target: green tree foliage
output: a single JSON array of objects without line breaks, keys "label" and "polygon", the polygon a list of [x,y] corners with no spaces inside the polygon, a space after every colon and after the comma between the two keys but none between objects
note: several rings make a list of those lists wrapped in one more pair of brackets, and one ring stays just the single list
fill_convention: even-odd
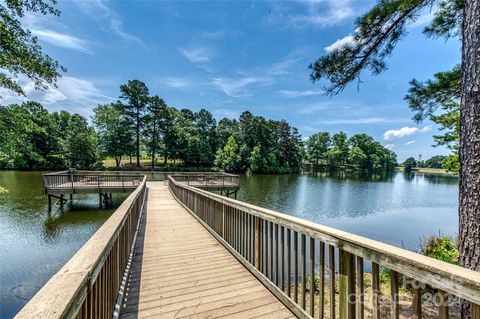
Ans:
[{"label": "green tree foliage", "polygon": [[460,253],[458,249],[458,244],[456,240],[452,239],[445,235],[441,235],[439,236],[431,236],[427,239],[421,244],[421,251],[424,255],[449,263],[459,265],[459,261]]},{"label": "green tree foliage", "polygon": [[64,154],[66,158],[68,167],[79,169],[92,167],[96,162],[98,158],[98,143],[96,134],[93,127],[89,126],[86,118],[77,114],[72,114],[69,120],[67,130],[63,142],[63,149],[62,154]]},{"label": "green tree foliage", "polygon": [[307,141],[306,145],[308,157],[310,161],[318,165],[320,161],[325,159],[331,145],[331,140],[329,132],[319,132],[321,133],[316,133],[310,136]]},{"label": "green tree foliage", "polygon": [[47,55],[43,53],[36,37],[32,36],[31,32],[22,26],[20,20],[28,12],[33,12],[45,15],[53,15],[57,16],[61,13],[53,7],[56,1],[30,0],[19,1],[13,0],[5,0],[0,3],[0,86],[21,95],[26,95],[18,82],[14,78],[18,75],[22,75],[33,81],[34,84],[37,89],[46,89],[49,84],[55,84],[57,78],[61,76],[58,69],[66,70]]},{"label": "green tree foliage", "polygon": [[395,153],[385,148],[370,136],[366,134],[357,134],[348,139],[346,134],[342,132],[335,134],[330,138],[329,132],[322,132],[311,135],[306,142],[306,156],[310,163],[317,164],[324,164],[328,165],[333,169],[348,165],[361,169],[372,170],[391,170],[397,165]]},{"label": "green tree foliage", "polygon": [[145,118],[145,133],[146,143],[150,151],[151,157],[151,163],[152,168],[155,168],[156,157],[157,151],[161,145],[161,130],[165,121],[164,118],[166,111],[167,106],[164,100],[159,97],[155,95],[149,98],[148,106],[147,107],[148,113]]},{"label": "green tree foliage", "polygon": [[406,159],[403,164],[405,172],[411,172],[411,170],[417,166],[417,162],[414,157],[410,157]]},{"label": "green tree foliage", "polygon": [[135,135],[135,143],[136,163],[137,167],[140,167],[140,143],[141,129],[143,124],[146,108],[149,101],[149,90],[144,82],[137,80],[129,80],[128,83],[120,86],[121,96],[119,97],[127,103],[123,105],[124,115],[129,121],[132,127],[132,129]]},{"label": "green tree foliage", "polygon": [[[238,145],[240,145],[238,150],[239,160],[237,171],[245,172],[249,171],[253,173],[288,173],[300,171],[301,167],[303,143],[297,129],[291,126],[285,121],[278,121],[268,120],[259,116],[255,116],[251,113],[247,111],[241,114],[239,120],[222,119],[217,126],[216,130],[216,137],[217,149],[225,144],[224,136],[232,136]],[[219,155],[223,154],[218,152],[216,161],[220,160]]]},{"label": "green tree foliage", "polygon": [[77,114],[71,114],[65,111],[57,113],[49,113],[41,104],[34,102],[26,102],[19,105],[0,106],[0,153],[6,157],[7,161],[6,166],[11,168],[30,169],[51,169],[71,167],[82,168],[89,168],[97,161],[97,143],[95,131],[88,124],[85,118]]},{"label": "green tree foliage", "polygon": [[125,154],[128,154],[131,149],[131,145],[132,139],[131,130],[127,121],[122,115],[122,106],[118,103],[112,103],[110,104],[97,106],[94,110],[93,122],[97,131],[100,151],[103,156],[110,156],[114,158],[116,162],[116,168],[119,169],[122,158]]},{"label": "green tree foliage", "polygon": [[434,168],[439,169],[443,167],[443,164],[445,160],[447,157],[446,156],[436,155],[427,160],[423,161],[418,161],[417,163],[417,167],[421,167]]},{"label": "green tree foliage", "polygon": [[215,167],[221,170],[221,171],[232,172],[238,171],[240,159],[240,156],[238,152],[238,145],[235,140],[234,136],[229,136],[225,145],[217,150],[215,160]]}]

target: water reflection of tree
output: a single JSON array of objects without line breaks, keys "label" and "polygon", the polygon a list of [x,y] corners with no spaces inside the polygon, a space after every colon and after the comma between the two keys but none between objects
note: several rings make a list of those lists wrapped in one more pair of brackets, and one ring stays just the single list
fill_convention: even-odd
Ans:
[{"label": "water reflection of tree", "polygon": [[43,224],[43,230],[44,238],[48,241],[55,240],[58,236],[62,234],[65,229],[72,229],[72,231],[78,231],[79,228],[99,228],[111,214],[111,210],[105,211],[92,211],[91,208],[84,207],[79,209],[64,211],[63,212],[59,210],[53,213],[49,213]]},{"label": "water reflection of tree", "polygon": [[418,174],[421,175],[424,179],[424,180],[432,184],[450,184],[448,185],[458,184],[459,181],[458,176],[443,175],[437,174],[439,175],[431,174]]},{"label": "water reflection of tree", "polygon": [[308,174],[311,176],[322,178],[331,178],[337,180],[345,180],[365,182],[392,182],[396,172],[383,172],[361,171],[331,171],[329,172],[321,172],[314,174]]}]

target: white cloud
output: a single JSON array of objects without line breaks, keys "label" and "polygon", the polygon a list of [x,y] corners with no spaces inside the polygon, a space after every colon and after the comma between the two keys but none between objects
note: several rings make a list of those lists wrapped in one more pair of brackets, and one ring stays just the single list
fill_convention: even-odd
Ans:
[{"label": "white cloud", "polygon": [[292,98],[310,96],[321,95],[322,93],[321,91],[315,90],[305,90],[301,91],[293,90],[281,90],[277,92],[279,93],[279,94],[288,98]]},{"label": "white cloud", "polygon": [[396,138],[400,138],[402,137],[409,136],[416,133],[423,133],[428,131],[431,130],[431,126],[426,126],[422,128],[410,127],[403,127],[397,130],[389,130],[384,133],[383,137],[385,141],[390,141]]},{"label": "white cloud", "polygon": [[257,84],[267,85],[272,83],[272,79],[263,77],[259,77],[249,76],[250,77],[234,78],[228,78],[224,77],[214,78],[211,83],[227,95],[234,98],[245,96],[249,96],[252,95],[248,92],[247,87],[252,85]]},{"label": "white cloud", "polygon": [[387,149],[391,150],[396,146],[393,144],[386,144],[384,147]]},{"label": "white cloud", "polygon": [[414,140],[410,140],[412,141],[408,141],[406,144],[406,145],[410,145],[415,143],[417,141]]},{"label": "white cloud", "polygon": [[31,29],[32,33],[39,38],[44,41],[52,45],[69,49],[71,49],[82,52],[88,54],[93,55],[93,53],[88,47],[87,41],[81,39],[70,35],[57,32],[52,30],[44,29]]},{"label": "white cloud", "polygon": [[267,69],[266,72],[271,75],[281,75],[290,73],[288,69],[293,65],[300,60],[300,58],[288,57],[286,57],[286,58],[279,62],[274,64]]},{"label": "white cloud", "polygon": [[0,90],[1,102],[5,104],[18,103],[31,100],[39,102],[54,109],[63,109],[67,108],[72,111],[85,115],[90,115],[93,107],[100,103],[106,103],[116,100],[106,95],[91,81],[69,76],[64,76],[57,80],[57,87],[49,85],[47,90],[43,91],[36,90],[33,82],[24,77],[18,80],[24,91],[27,97],[22,97],[10,92],[4,90]]},{"label": "white cloud", "polygon": [[350,45],[355,43],[354,36],[350,35],[349,35],[339,39],[338,39],[333,43],[325,48],[324,50],[329,53],[342,48],[347,45]]},{"label": "white cloud", "polygon": [[179,49],[180,53],[187,58],[190,62],[195,63],[204,63],[209,61],[210,59],[210,51],[204,48],[193,48],[191,49]]},{"label": "white cloud", "polygon": [[311,0],[309,1],[299,1],[307,6],[307,13],[303,14],[290,16],[288,20],[293,26],[304,26],[309,25],[319,27],[327,27],[336,25],[352,17],[357,14],[354,9],[350,0]]},{"label": "white cloud", "polygon": [[163,79],[162,82],[163,83],[168,86],[175,88],[184,88],[192,86],[192,82],[191,80],[186,78],[169,77]]},{"label": "white cloud", "polygon": [[108,6],[108,0],[92,0],[88,1],[82,0],[73,0],[81,9],[83,11],[102,24],[106,24],[107,28],[126,40],[135,42],[143,44],[143,42],[140,38],[129,33],[124,30],[123,23],[120,15]]}]

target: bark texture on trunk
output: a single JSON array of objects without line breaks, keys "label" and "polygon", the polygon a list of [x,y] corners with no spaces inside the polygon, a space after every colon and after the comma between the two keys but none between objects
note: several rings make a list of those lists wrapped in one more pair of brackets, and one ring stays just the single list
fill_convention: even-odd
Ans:
[{"label": "bark texture on trunk", "polygon": [[[462,86],[461,111],[460,165],[459,206],[459,225],[460,261],[462,266],[480,272],[480,0],[465,0],[462,36]],[[462,318],[470,318],[469,303],[464,302],[462,306]]]}]

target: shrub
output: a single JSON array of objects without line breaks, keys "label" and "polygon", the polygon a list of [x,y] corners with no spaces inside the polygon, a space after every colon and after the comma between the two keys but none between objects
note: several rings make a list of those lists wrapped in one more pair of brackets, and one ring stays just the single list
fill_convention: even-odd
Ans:
[{"label": "shrub", "polygon": [[445,235],[434,236],[432,235],[427,239],[422,241],[420,249],[422,254],[426,256],[430,257],[449,263],[459,265],[459,258],[460,254],[458,249],[458,245],[457,241]]}]

